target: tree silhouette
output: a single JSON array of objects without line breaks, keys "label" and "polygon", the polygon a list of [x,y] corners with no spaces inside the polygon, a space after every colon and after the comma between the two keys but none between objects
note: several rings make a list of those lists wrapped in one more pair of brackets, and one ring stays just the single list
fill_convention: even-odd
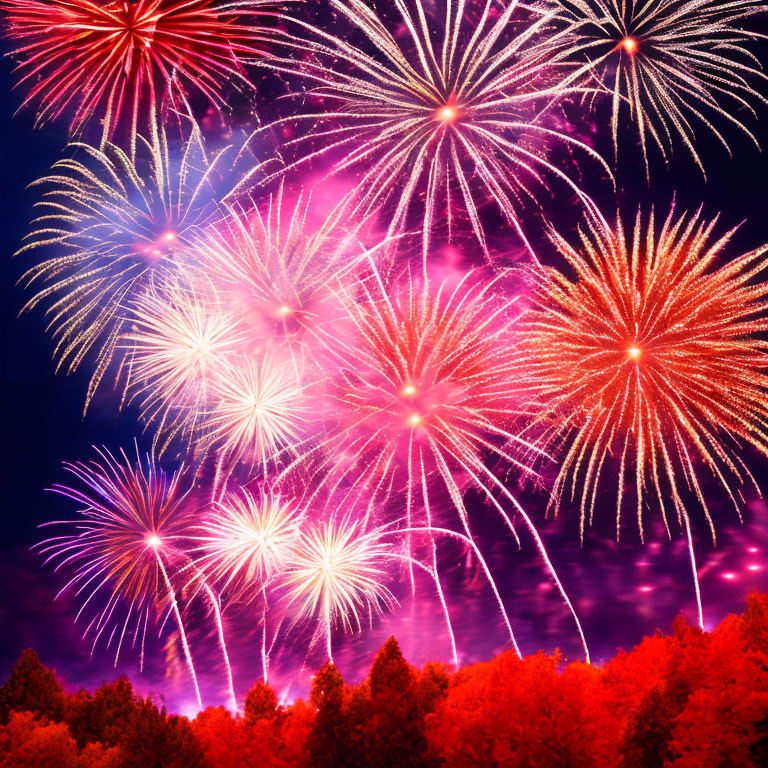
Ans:
[{"label": "tree silhouette", "polygon": [[336,666],[327,663],[314,678],[309,704],[301,700],[283,708],[268,685],[258,681],[247,694],[244,717],[220,707],[210,707],[192,720],[167,714],[148,699],[137,698],[125,676],[90,693],[65,694],[55,677],[30,650],[22,655],[0,692],[5,722],[0,724],[0,768],[561,768],[765,768],[768,764],[768,596],[752,593],[743,616],[729,615],[711,632],[704,632],[679,617],[670,636],[658,632],[628,652],[619,653],[601,668],[540,653],[521,659],[510,650],[489,661],[451,672],[444,664],[426,664],[420,672],[407,663],[393,637],[375,655],[368,678],[355,685],[346,686]]},{"label": "tree silhouette", "polygon": [[343,741],[344,740],[342,710],[344,695],[344,683],[341,675],[333,663],[327,662],[314,677],[310,698],[311,705],[316,711],[315,721],[308,737],[309,762],[312,768],[341,768],[347,764]]},{"label": "tree silhouette", "polygon": [[5,684],[0,689],[0,723],[4,724],[8,723],[11,711],[28,711],[55,721],[62,721],[64,698],[63,690],[54,673],[42,665],[36,653],[28,648],[21,655]]},{"label": "tree silhouette", "polygon": [[190,724],[186,718],[174,715],[167,716],[165,710],[159,710],[151,700],[147,699],[137,701],[134,715],[129,724],[122,742],[123,764],[120,768],[197,768],[203,766],[203,751],[195,739]]},{"label": "tree silhouette", "polygon": [[427,747],[425,732],[424,716],[419,703],[419,694],[415,672],[405,660],[394,637],[390,637],[377,654],[370,671],[369,684],[371,699],[373,706],[373,715],[366,729],[366,743],[371,768],[378,766],[382,768],[415,768],[426,764],[425,756]]},{"label": "tree silhouette", "polygon": [[277,696],[274,692],[267,684],[262,681],[257,681],[252,687],[246,697],[244,710],[245,720],[249,725],[253,725],[260,720],[273,720],[279,713]]}]

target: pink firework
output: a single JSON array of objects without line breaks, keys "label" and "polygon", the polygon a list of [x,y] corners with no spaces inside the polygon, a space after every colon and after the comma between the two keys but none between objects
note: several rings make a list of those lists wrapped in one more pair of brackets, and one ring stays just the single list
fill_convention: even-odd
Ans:
[{"label": "pink firework", "polygon": [[296,364],[297,372],[303,370],[315,344],[318,326],[332,325],[339,318],[340,310],[331,289],[353,274],[367,259],[375,257],[387,244],[385,242],[367,250],[358,237],[363,222],[346,226],[331,216],[315,227],[307,220],[311,213],[311,195],[300,192],[292,202],[281,185],[279,191],[261,205],[251,200],[242,200],[225,206],[226,214],[220,221],[202,231],[194,240],[192,253],[200,268],[215,282],[224,302],[237,316],[256,346],[275,340],[285,342]]},{"label": "pink firework", "polygon": [[[145,631],[152,616],[169,611],[175,618],[198,702],[202,706],[199,687],[178,599],[179,585],[174,578],[184,559],[178,545],[188,532],[190,511],[181,488],[181,474],[166,475],[151,460],[131,462],[123,452],[118,459],[106,451],[98,451],[100,460],[64,465],[80,481],[80,487],[54,485],[53,490],[73,500],[79,507],[79,519],[51,524],[73,526],[73,532],[51,538],[38,546],[48,560],[58,560],[58,567],[75,567],[75,573],[64,589],[74,588],[83,601],[78,616],[91,604],[96,612],[84,634],[93,634],[93,647],[106,633],[108,646],[116,643],[116,661],[127,636],[133,645],[140,644],[143,663]],[[125,616],[118,619],[121,604],[126,605]]]},{"label": "pink firework", "polygon": [[451,282],[421,284],[411,278],[386,287],[375,268],[368,278],[339,295],[348,315],[348,326],[325,340],[329,358],[336,370],[328,384],[335,420],[328,437],[299,458],[285,473],[314,461],[317,479],[310,498],[352,497],[365,511],[365,521],[394,499],[402,499],[407,527],[420,515],[421,522],[431,527],[434,508],[446,502],[456,511],[467,534],[471,539],[469,513],[464,502],[464,491],[476,487],[501,516],[517,540],[512,515],[519,514],[530,531],[549,570],[578,625],[578,621],[532,521],[509,489],[506,476],[513,470],[529,476],[535,473],[518,455],[536,449],[515,435],[524,402],[524,387],[517,377],[517,360],[512,331],[515,299],[503,296],[501,276],[489,281],[471,272]]}]

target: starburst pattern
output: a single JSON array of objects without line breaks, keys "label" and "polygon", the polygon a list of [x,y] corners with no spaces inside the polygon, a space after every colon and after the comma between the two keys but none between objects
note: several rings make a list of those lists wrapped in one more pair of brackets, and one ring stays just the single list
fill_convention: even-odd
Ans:
[{"label": "starburst pattern", "polygon": [[[552,13],[533,18],[515,1],[497,13],[493,0],[486,0],[478,14],[462,0],[440,2],[431,19],[422,0],[396,2],[394,17],[380,16],[362,0],[332,0],[331,7],[348,21],[366,44],[356,47],[345,34],[338,37],[299,21],[301,32],[289,37],[288,45],[312,55],[298,59],[271,58],[265,65],[291,76],[299,74],[313,85],[309,93],[323,102],[325,109],[292,115],[286,122],[311,121],[312,131],[283,143],[283,151],[294,149],[298,157],[276,173],[281,175],[312,160],[328,159],[333,173],[359,171],[356,187],[338,206],[349,217],[367,214],[389,201],[388,230],[392,235],[417,220],[423,231],[423,256],[426,261],[434,228],[446,217],[449,240],[453,234],[455,210],[463,210],[479,243],[487,253],[486,233],[480,211],[488,203],[498,208],[527,244],[520,217],[521,207],[548,189],[545,179],[560,181],[589,206],[590,202],[557,161],[549,160],[549,148],[573,149],[602,163],[597,153],[577,139],[553,128],[545,116],[553,104],[570,92],[557,68],[552,67],[548,52],[532,44],[552,20]],[[403,35],[394,33],[402,25]]]},{"label": "starburst pattern", "polygon": [[[176,592],[178,587],[172,580],[171,563],[178,564],[183,558],[180,542],[188,533],[191,507],[184,504],[185,494],[181,488],[181,471],[168,476],[149,457],[131,462],[123,452],[117,459],[107,451],[98,451],[100,461],[64,465],[79,480],[79,487],[56,485],[53,489],[81,506],[77,520],[54,523],[74,526],[74,532],[52,537],[38,546],[48,561],[57,560],[59,566],[75,567],[75,574],[64,588],[74,587],[78,596],[84,596],[78,617],[90,603],[95,607],[95,614],[84,633],[93,635],[93,646],[108,631],[107,645],[116,644],[116,661],[128,632],[134,645],[139,641],[143,660],[146,629],[151,616],[166,610],[172,611],[176,619],[199,704],[201,699]],[[127,605],[124,619],[118,619],[120,603]],[[135,629],[129,632],[132,621]]]},{"label": "starburst pattern", "polygon": [[137,300],[129,329],[124,335],[121,344],[127,353],[128,387],[132,399],[140,400],[144,421],[155,422],[155,439],[157,444],[164,435],[166,442],[178,434],[193,436],[201,414],[211,407],[210,397],[213,378],[220,369],[232,362],[242,342],[242,334],[232,316],[221,307],[214,292],[204,292],[199,284],[188,286],[177,283],[161,288],[155,288]]},{"label": "starburst pattern", "polygon": [[319,619],[326,634],[328,655],[331,659],[331,628],[337,624],[349,629],[361,627],[361,613],[377,612],[396,603],[395,598],[385,584],[387,577],[387,564],[392,558],[392,545],[381,537],[382,528],[363,532],[358,524],[346,518],[317,525],[303,532],[294,549],[290,564],[283,577],[283,582],[288,591],[286,599],[289,605],[295,605],[300,615]]},{"label": "starburst pattern", "polygon": [[220,371],[214,384],[214,406],[203,416],[205,433],[202,440],[208,450],[214,449],[219,453],[218,464],[221,468],[229,461],[246,463],[250,466],[257,465],[266,473],[268,464],[277,460],[284,451],[294,452],[301,438],[301,430],[308,416],[303,387],[289,363],[280,361],[272,352],[266,352],[258,359],[243,358],[225,371]]},{"label": "starburst pattern", "polygon": [[423,283],[410,277],[387,287],[376,270],[370,278],[340,294],[351,329],[326,340],[327,349],[338,372],[330,386],[339,426],[322,447],[313,449],[326,455],[327,485],[338,481],[339,473],[345,473],[371,509],[394,492],[406,491],[406,510],[417,504],[428,504],[429,489],[437,478],[467,525],[467,514],[461,496],[473,479],[494,502],[493,486],[502,484],[483,462],[487,454],[525,472],[529,471],[506,447],[517,438],[511,430],[519,411],[520,393],[514,376],[515,354],[511,341],[515,299],[501,295],[502,277],[487,281],[473,273],[442,283]]},{"label": "starburst pattern", "polygon": [[765,340],[767,283],[761,278],[767,246],[718,264],[732,232],[716,240],[712,236],[715,224],[696,216],[676,216],[673,208],[659,232],[653,215],[644,223],[639,212],[632,231],[626,232],[620,218],[615,233],[595,223],[586,227],[576,247],[555,233],[552,239],[575,273],[575,280],[552,268],[538,270],[534,305],[522,325],[524,343],[528,352],[524,375],[553,417],[544,435],[545,442],[562,446],[564,456],[551,494],[555,508],[575,494],[580,500],[582,526],[593,517],[598,487],[610,455],[619,460],[615,479],[617,533],[628,479],[634,479],[637,522],[642,534],[644,506],[652,504],[663,516],[669,530],[670,509],[689,532],[688,494],[693,493],[715,533],[704,491],[704,474],[717,480],[738,507],[737,489],[750,476],[738,449],[747,444],[768,455],[768,360]]},{"label": "starburst pattern", "polygon": [[169,281],[182,269],[182,253],[192,234],[217,215],[217,203],[236,189],[237,172],[225,160],[232,148],[228,146],[209,156],[198,128],[194,125],[178,156],[170,151],[162,131],[150,141],[142,141],[142,156],[134,162],[119,148],[108,143],[102,151],[83,144],[72,145],[72,155],[56,162],[50,174],[35,184],[46,188],[39,205],[43,212],[33,223],[33,231],[19,253],[42,250],[53,254],[27,271],[22,280],[27,287],[38,289],[25,308],[48,303],[49,326],[56,341],[55,353],[59,368],[70,372],[79,367],[90,353],[95,358],[86,400],[86,408],[117,352],[124,350],[120,339],[134,314],[135,302],[147,294],[154,281]]},{"label": "starburst pattern", "polygon": [[219,109],[225,106],[224,87],[230,79],[250,88],[243,64],[261,56],[272,35],[263,25],[265,17],[274,16],[276,4],[270,0],[248,0],[244,2],[209,2],[205,0],[139,0],[135,2],[100,2],[96,0],[7,0],[4,5],[8,18],[8,36],[17,43],[13,53],[18,60],[19,84],[30,88],[24,103],[36,103],[38,125],[71,112],[71,132],[78,135],[90,121],[102,121],[102,144],[112,139],[120,125],[125,123],[133,151],[136,145],[136,132],[152,124],[161,106],[182,107],[191,93],[199,93]]},{"label": "starburst pattern", "polygon": [[294,502],[274,492],[265,491],[255,495],[244,488],[215,504],[215,508],[201,525],[197,536],[199,552],[197,566],[225,591],[232,590],[241,600],[252,601],[289,564],[299,531],[300,515]]},{"label": "starburst pattern", "polygon": [[612,129],[614,148],[617,154],[622,114],[626,113],[641,143],[644,161],[648,172],[647,145],[652,142],[668,160],[675,140],[680,140],[703,173],[704,169],[696,144],[695,126],[704,127],[730,151],[727,143],[714,119],[734,126],[756,143],[754,136],[744,125],[742,114],[756,116],[752,103],[766,102],[753,82],[765,83],[765,78],[749,46],[759,35],[741,26],[742,21],[766,10],[766,5],[758,0],[686,0],[554,0],[550,5],[564,26],[554,45],[562,59],[578,63],[589,62],[578,71],[595,77],[612,95]]},{"label": "starburst pattern", "polygon": [[519,379],[513,331],[515,298],[503,295],[501,276],[487,281],[471,273],[439,284],[414,282],[412,278],[386,287],[375,268],[367,281],[341,295],[352,330],[334,334],[326,346],[338,375],[328,384],[337,422],[326,439],[299,455],[293,466],[305,467],[310,459],[319,456],[311,498],[326,495],[326,503],[339,493],[357,499],[367,524],[377,507],[403,498],[406,525],[410,527],[417,514],[430,527],[434,508],[454,508],[467,534],[472,535],[463,495],[470,488],[477,488],[498,512],[519,544],[512,517],[521,516],[577,625],[588,658],[588,650],[577,617],[532,520],[509,489],[506,475],[513,471],[525,476],[535,474],[518,449],[528,453],[539,449],[517,435],[517,422],[524,413],[524,388]]},{"label": "starburst pattern", "polygon": [[278,339],[285,341],[303,369],[303,361],[310,356],[318,326],[331,324],[340,314],[331,289],[357,270],[364,261],[373,257],[386,246],[383,242],[367,250],[357,238],[362,223],[345,227],[331,216],[314,229],[307,220],[312,196],[299,193],[293,202],[289,202],[282,185],[277,193],[270,196],[266,205],[260,206],[250,200],[230,204],[222,220],[204,231],[195,239],[194,252],[197,263],[215,282],[222,297],[238,314],[252,339],[267,341]]}]

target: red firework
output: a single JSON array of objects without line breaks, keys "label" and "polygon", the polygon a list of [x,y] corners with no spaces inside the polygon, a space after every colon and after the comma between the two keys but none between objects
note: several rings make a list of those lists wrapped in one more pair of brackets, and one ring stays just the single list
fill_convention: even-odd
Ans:
[{"label": "red firework", "polygon": [[103,123],[103,141],[111,138],[120,122],[127,121],[133,144],[139,122],[153,116],[162,102],[184,100],[189,93],[199,92],[218,108],[223,105],[222,88],[231,77],[248,86],[242,64],[262,52],[261,44],[268,40],[266,30],[243,22],[274,14],[274,0],[251,0],[233,5],[201,0],[145,0],[101,3],[90,0],[7,0],[4,4],[8,19],[7,35],[18,43],[13,52],[19,62],[16,71],[20,74],[19,83],[30,87],[24,103],[37,104],[37,125],[60,117],[66,111],[71,111],[71,132],[78,133],[94,117]]}]

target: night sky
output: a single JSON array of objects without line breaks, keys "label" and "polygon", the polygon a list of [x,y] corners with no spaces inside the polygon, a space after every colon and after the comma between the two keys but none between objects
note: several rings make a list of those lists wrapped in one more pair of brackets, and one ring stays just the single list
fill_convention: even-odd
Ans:
[{"label": "night sky", "polygon": [[[34,131],[31,111],[12,117],[22,97],[10,89],[10,61],[4,57],[0,79],[2,178],[2,362],[0,371],[3,445],[0,543],[0,676],[3,680],[22,649],[32,646],[71,688],[91,687],[116,676],[110,653],[98,650],[90,660],[90,643],[81,639],[81,629],[74,625],[75,603],[67,593],[53,602],[64,581],[29,548],[42,537],[38,524],[67,517],[71,507],[44,488],[65,479],[61,461],[89,458],[92,444],[128,448],[136,437],[140,447],[149,447],[132,410],[116,413],[116,397],[104,388],[83,420],[82,413],[87,374],[56,375],[41,310],[18,317],[25,298],[16,281],[29,262],[11,258],[27,230],[36,193],[25,186],[44,173],[57,158],[67,139],[62,125]],[[558,520],[545,520],[546,494],[525,488],[520,497],[542,532],[553,560],[581,618],[595,660],[610,658],[620,646],[628,649],[657,628],[668,632],[678,611],[693,617],[694,603],[686,549],[678,530],[670,543],[652,514],[644,546],[628,513],[620,544],[616,542],[610,481],[606,483],[596,526],[578,543],[578,509],[565,508]],[[726,125],[734,159],[700,130],[699,151],[710,176],[706,184],[683,150],[665,171],[654,154],[650,188],[641,170],[619,173],[619,199],[624,206],[656,204],[664,215],[675,191],[679,210],[694,209],[703,202],[707,218],[721,211],[720,232],[745,220],[730,247],[734,255],[768,242],[768,156]],[[706,623],[711,628],[728,613],[741,611],[747,592],[754,587],[768,592],[768,506],[752,493],[743,507],[743,525],[718,488],[711,488],[711,510],[718,523],[718,544],[714,548],[700,513],[695,513],[697,550]],[[580,645],[571,620],[548,581],[529,538],[524,536],[520,553],[501,527],[491,520],[480,528],[481,545],[494,567],[523,652],[561,648],[567,659],[579,658]],[[399,638],[406,657],[414,663],[450,656],[432,601],[412,604],[406,596],[401,607],[359,638],[340,643],[339,668],[352,681],[368,667],[373,650],[392,632]],[[457,551],[454,574],[449,570],[449,592],[459,615],[457,638],[464,663],[486,659],[506,647],[499,621],[475,583],[464,583]],[[136,655],[126,654],[117,669],[130,675],[139,690],[165,693],[171,706],[182,710],[189,701],[176,682],[185,674],[179,663],[165,664],[162,639],[143,676],[139,675]],[[239,660],[236,670],[240,692],[258,675],[254,637],[236,634],[231,641]],[[223,703],[214,649],[201,670],[208,703]],[[764,491],[768,493],[768,461],[748,452],[747,462]],[[762,146],[768,148],[768,108],[761,108],[759,123],[749,122]],[[587,189],[610,215],[613,197],[604,184],[600,190]],[[295,667],[295,654],[286,648],[285,670]],[[607,148],[610,137],[606,126],[595,139]],[[212,643],[209,637],[193,638],[193,644]],[[286,671],[279,678],[288,686],[290,674]],[[302,691],[301,680],[287,695]]]}]

